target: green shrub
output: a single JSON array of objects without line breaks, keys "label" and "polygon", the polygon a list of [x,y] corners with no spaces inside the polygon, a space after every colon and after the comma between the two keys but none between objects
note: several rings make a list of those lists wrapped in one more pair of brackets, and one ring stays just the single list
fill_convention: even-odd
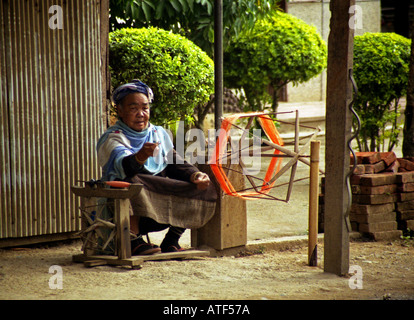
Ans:
[{"label": "green shrub", "polygon": [[112,84],[114,88],[133,79],[139,79],[151,87],[154,93],[154,101],[151,108],[151,121],[162,126],[169,122],[184,119],[191,122],[194,109],[196,106],[205,104],[214,90],[214,63],[202,50],[189,40],[171,32],[156,28],[142,28],[138,29],[126,28],[110,32],[109,55],[109,60]]},{"label": "green shrub", "polygon": [[[262,109],[266,103],[271,102],[274,110],[277,106],[277,90],[289,82],[296,84],[307,81],[318,74],[326,67],[327,59],[327,50],[324,42],[314,26],[310,26],[298,18],[286,13],[276,11],[269,17],[258,20],[252,30],[244,30],[225,52],[224,67],[225,87],[244,89],[249,104],[251,109]],[[274,94],[270,96],[268,92],[269,85],[272,90]]]},{"label": "green shrub", "polygon": [[355,36],[354,43],[354,77],[359,90],[355,98],[354,108],[361,120],[361,129],[358,141],[360,151],[384,151],[384,141],[389,140],[388,151],[391,151],[398,142],[398,135],[400,131],[400,125],[397,121],[400,114],[399,107],[399,99],[405,95],[408,82],[409,60],[411,51],[410,47],[411,43],[409,39],[393,33],[366,33],[360,36]]}]

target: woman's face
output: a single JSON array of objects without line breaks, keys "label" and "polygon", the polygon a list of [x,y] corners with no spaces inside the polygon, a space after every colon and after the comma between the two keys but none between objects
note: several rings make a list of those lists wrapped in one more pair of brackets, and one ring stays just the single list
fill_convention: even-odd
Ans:
[{"label": "woman's face", "polygon": [[132,129],[136,131],[141,131],[147,128],[150,115],[150,108],[149,101],[146,95],[141,93],[133,93],[126,96],[123,100],[120,106],[117,106],[118,114],[122,121]]}]

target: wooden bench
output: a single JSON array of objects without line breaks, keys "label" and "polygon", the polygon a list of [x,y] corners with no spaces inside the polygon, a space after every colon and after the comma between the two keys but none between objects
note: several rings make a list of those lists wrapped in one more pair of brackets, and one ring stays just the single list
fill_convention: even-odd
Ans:
[{"label": "wooden bench", "polygon": [[[82,226],[80,233],[83,243],[82,249],[83,253],[72,256],[74,262],[83,262],[85,266],[91,267],[101,265],[128,266],[132,268],[141,268],[143,262],[150,260],[183,259],[210,255],[209,251],[192,250],[170,253],[162,253],[145,256],[131,256],[131,249],[130,218],[130,203],[129,199],[140,192],[143,186],[140,184],[130,184],[128,188],[110,188],[103,186],[86,184],[85,187],[73,186],[71,189],[74,194],[82,199],[80,201],[80,206]],[[113,214],[109,219],[104,217],[102,213],[108,205],[112,205]],[[102,254],[106,249],[111,247],[113,244],[113,253],[109,249],[110,254]],[[100,197],[106,199],[103,203],[99,204]],[[109,237],[104,235],[104,231],[110,231]]]}]

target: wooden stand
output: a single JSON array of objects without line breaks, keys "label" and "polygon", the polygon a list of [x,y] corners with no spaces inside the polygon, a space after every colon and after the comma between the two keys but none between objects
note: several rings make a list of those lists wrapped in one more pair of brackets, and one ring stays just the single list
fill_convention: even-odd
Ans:
[{"label": "wooden stand", "polygon": [[[186,259],[190,258],[210,255],[209,251],[190,250],[186,251],[169,253],[162,253],[145,256],[131,256],[130,221],[130,203],[129,199],[141,191],[143,185],[137,184],[131,184],[129,188],[120,189],[97,187],[72,187],[72,192],[81,198],[82,224],[82,229],[80,233],[85,235],[82,248],[83,254],[74,255],[72,258],[74,262],[82,262],[85,266],[90,267],[105,265],[122,266],[127,266],[133,268],[141,268],[143,262],[147,261],[177,259]],[[100,229],[101,227],[112,228],[112,232],[108,241],[115,238],[115,255],[104,255],[97,253],[97,248],[93,248],[93,237],[99,237],[103,238]],[[95,215],[97,206],[98,198],[102,198],[113,199],[114,207],[114,214],[113,221],[107,221],[98,215]]]},{"label": "wooden stand", "polygon": [[[100,187],[88,187],[90,186],[81,187],[73,186],[71,189],[74,194],[81,197],[82,225],[81,233],[87,234],[83,240],[84,244],[82,249],[84,253],[82,254],[73,256],[73,261],[78,262],[83,262],[87,266],[93,266],[106,264],[115,265],[126,265],[132,267],[138,267],[144,261],[139,257],[131,258],[130,223],[130,217],[129,208],[130,204],[129,199],[141,191],[142,185],[132,183],[128,189],[124,188],[120,189]],[[108,226],[111,222],[113,225],[112,236],[115,240],[116,246],[115,245],[116,256],[110,255],[96,255],[96,248],[90,248],[90,244],[94,245],[92,239],[95,235],[100,236],[99,228],[102,226]],[[107,221],[98,216],[92,217],[92,212],[96,213],[96,209],[98,198],[113,199],[114,207],[114,213],[113,222]]]},{"label": "wooden stand", "polygon": [[[211,181],[216,184],[216,188],[219,196],[217,201],[215,214],[207,224],[201,228],[196,230],[192,230],[191,235],[191,242],[193,247],[199,247],[203,245],[210,247],[216,250],[220,250],[247,245],[247,218],[246,201],[236,197],[226,196],[217,184],[215,178],[208,165],[203,165],[198,168],[210,175]],[[236,172],[242,169],[237,165],[233,164],[229,167],[237,170],[228,172],[228,176],[235,188],[242,189],[245,187],[243,174]]]}]

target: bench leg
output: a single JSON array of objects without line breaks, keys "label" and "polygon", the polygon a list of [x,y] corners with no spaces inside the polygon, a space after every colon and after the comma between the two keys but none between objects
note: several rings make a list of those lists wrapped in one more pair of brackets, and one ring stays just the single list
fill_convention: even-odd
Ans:
[{"label": "bench leg", "polygon": [[117,254],[119,259],[127,259],[131,258],[131,252],[130,229],[130,218],[129,207],[130,203],[129,199],[114,199],[115,209],[115,223],[117,227]]}]

